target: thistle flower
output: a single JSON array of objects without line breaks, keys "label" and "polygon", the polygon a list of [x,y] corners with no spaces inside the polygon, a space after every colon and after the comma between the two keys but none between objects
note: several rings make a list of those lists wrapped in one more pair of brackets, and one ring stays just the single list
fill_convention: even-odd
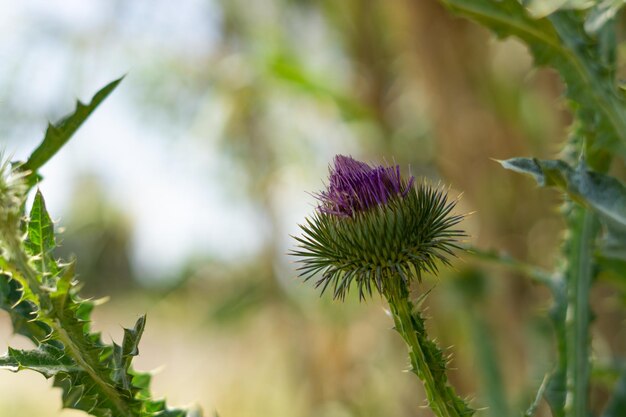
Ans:
[{"label": "thistle flower", "polygon": [[457,239],[466,235],[453,227],[462,220],[463,215],[450,215],[456,201],[448,201],[445,191],[430,186],[423,182],[416,183],[413,175],[406,180],[401,176],[399,166],[371,166],[347,156],[337,155],[330,173],[328,188],[314,196],[320,201],[316,211],[301,227],[303,233],[301,237],[295,237],[299,244],[292,254],[300,257],[298,270],[306,281],[319,273],[323,274],[316,284],[323,292],[331,286],[335,299],[344,299],[352,283],[356,282],[361,298],[372,294],[373,289],[384,295],[394,292],[406,293],[413,279],[421,280],[422,272],[437,272],[437,261],[448,264],[448,256],[454,256],[453,249],[457,247]]},{"label": "thistle flower", "polygon": [[449,202],[444,191],[421,182],[417,184],[413,176],[405,179],[401,176],[399,166],[372,166],[349,157],[339,155],[335,157],[327,189],[315,195],[320,202],[316,211],[301,227],[303,235],[295,238],[299,244],[292,254],[300,257],[298,269],[306,281],[321,272],[316,285],[324,291],[331,286],[335,299],[344,299],[354,281],[357,285],[361,300],[376,290],[387,299],[396,329],[409,347],[412,370],[423,382],[430,407],[438,417],[470,417],[475,412],[455,392],[448,382],[443,354],[434,342],[428,339],[422,316],[410,299],[409,286],[414,279],[420,280],[423,272],[437,272],[438,262],[447,263],[457,245],[457,239],[466,235],[455,227],[464,216],[451,214],[456,202]]}]

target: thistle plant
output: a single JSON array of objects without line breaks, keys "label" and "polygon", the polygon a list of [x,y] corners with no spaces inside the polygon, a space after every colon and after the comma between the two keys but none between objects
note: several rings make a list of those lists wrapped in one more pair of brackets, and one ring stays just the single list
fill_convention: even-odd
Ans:
[{"label": "thistle plant", "polygon": [[0,166],[0,308],[7,312],[13,325],[14,332],[29,339],[34,345],[34,349],[22,350],[9,348],[7,353],[0,357],[0,368],[14,371],[33,370],[53,380],[53,385],[61,389],[63,407],[81,410],[98,417],[184,417],[197,416],[198,412],[168,408],[163,400],[153,399],[149,388],[151,375],[132,369],[131,362],[139,352],[138,346],[146,323],[145,316],[141,316],[132,328],[124,329],[123,343],[105,343],[99,334],[90,329],[90,315],[95,305],[93,301],[84,299],[80,295],[73,262],[64,262],[54,257],[57,242],[53,223],[47,211],[42,193],[37,191],[28,216],[26,212],[26,198],[37,181],[41,179],[38,171],[67,141],[96,108],[120,84],[118,79],[101,89],[87,106],[79,102],[75,111],[58,123],[49,125],[44,140],[25,162],[2,162]]},{"label": "thistle plant", "polygon": [[564,200],[561,211],[566,225],[561,255],[552,271],[546,271],[499,254],[493,255],[477,249],[473,252],[527,274],[549,289],[553,299],[550,315],[554,330],[557,359],[543,380],[525,416],[534,415],[541,400],[545,399],[554,417],[621,417],[626,415],[626,368],[616,351],[607,370],[612,376],[610,398],[606,404],[592,404],[590,392],[598,378],[592,371],[599,361],[592,353],[592,333],[590,328],[594,317],[590,303],[591,288],[603,276],[613,276],[623,284],[626,273],[626,187],[618,178],[608,174],[613,165],[622,166],[626,155],[626,97],[618,69],[624,64],[618,58],[623,42],[623,19],[618,18],[626,3],[622,1],[534,1],[504,0],[440,0],[454,13],[488,28],[499,38],[512,37],[525,44],[536,66],[549,67],[557,71],[565,86],[564,93],[574,121],[557,159],[541,160],[535,158],[517,157],[500,162],[504,168],[532,176],[540,186],[554,188],[560,191]]},{"label": "thistle plant", "polygon": [[424,272],[437,273],[439,263],[448,264],[458,246],[458,240],[466,235],[456,227],[464,216],[452,214],[456,201],[449,201],[444,191],[415,180],[414,176],[404,179],[401,175],[399,166],[372,166],[349,157],[340,155],[335,157],[327,189],[315,195],[320,202],[316,211],[301,227],[303,235],[295,238],[299,247],[291,253],[299,257],[299,273],[307,280],[317,277],[316,285],[323,293],[330,288],[334,298],[344,300],[351,287],[356,286],[361,300],[377,292],[387,300],[397,330],[408,346],[412,371],[423,381],[429,405],[438,417],[471,416],[474,412],[448,383],[446,372],[447,360],[436,344],[428,338],[421,313],[411,299],[410,288],[414,281],[420,281]]}]

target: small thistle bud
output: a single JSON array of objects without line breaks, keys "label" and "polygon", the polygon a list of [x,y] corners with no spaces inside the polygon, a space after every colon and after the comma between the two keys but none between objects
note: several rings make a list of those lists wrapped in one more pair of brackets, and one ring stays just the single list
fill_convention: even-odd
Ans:
[{"label": "small thistle bud", "polygon": [[0,155],[0,242],[6,251],[17,245],[21,239],[20,222],[23,214],[22,209],[26,195],[27,188],[25,179],[26,173],[17,170],[13,168],[8,160],[1,161],[4,158]]},{"label": "small thistle bud", "polygon": [[453,256],[453,249],[458,248],[457,239],[465,236],[464,232],[454,228],[462,219],[463,215],[450,215],[456,202],[447,200],[446,192],[422,182],[416,183],[414,177],[402,178],[399,166],[371,166],[347,156],[337,155],[330,173],[328,188],[315,196],[320,201],[316,211],[301,227],[303,233],[302,237],[295,237],[299,244],[292,254],[300,257],[298,271],[307,281],[318,273],[322,274],[316,284],[323,292],[331,286],[335,299],[344,299],[352,283],[356,282],[361,299],[371,294],[374,288],[383,295],[398,291],[405,293],[414,279],[420,280],[423,272],[437,272],[437,261],[449,264],[448,256]]}]

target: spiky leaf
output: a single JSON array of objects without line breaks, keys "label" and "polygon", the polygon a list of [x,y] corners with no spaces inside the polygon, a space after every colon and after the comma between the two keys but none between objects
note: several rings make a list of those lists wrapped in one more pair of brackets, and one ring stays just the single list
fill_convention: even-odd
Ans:
[{"label": "spiky leaf", "polygon": [[77,100],[76,110],[57,122],[49,124],[44,138],[42,142],[30,156],[26,162],[22,167],[23,170],[28,171],[33,175],[67,142],[87,119],[95,110],[119,84],[124,77],[111,82],[97,92],[89,103],[85,104]]},{"label": "spiky leaf", "polygon": [[45,203],[41,192],[37,190],[30,213],[27,225],[27,237],[24,242],[24,246],[29,255],[37,260],[34,263],[37,270],[46,280],[51,275],[55,275],[58,271],[58,267],[53,257],[52,251],[56,248],[53,223],[46,209]]},{"label": "spiky leaf", "polygon": [[504,168],[533,176],[539,185],[556,187],[567,193],[571,199],[591,209],[596,212],[607,228],[607,234],[604,241],[603,256],[626,260],[626,187],[614,177],[588,170],[585,164],[581,163],[573,168],[562,160],[540,160],[532,158],[514,158],[500,162]]},{"label": "spiky leaf", "polygon": [[35,320],[38,314],[37,304],[25,297],[22,285],[16,280],[6,273],[0,273],[0,308],[9,314],[13,327],[14,332],[23,336],[27,337],[37,344],[43,342],[48,336],[51,330],[49,326],[39,320]]},{"label": "spiky leaf", "polygon": [[16,371],[26,369],[38,371],[47,377],[54,377],[54,385],[61,388],[64,407],[82,410],[99,417],[130,417],[187,416],[187,411],[167,408],[164,401],[152,399],[148,384],[150,379],[132,369],[132,358],[138,354],[138,347],[145,324],[145,317],[141,316],[133,328],[124,330],[124,338],[121,345],[104,343],[99,333],[92,332],[90,328],[90,315],[95,303],[80,298],[75,283],[74,263],[59,264],[52,255],[56,243],[52,221],[47,211],[43,195],[37,192],[25,229],[27,233],[19,253],[14,253],[9,260],[0,258],[0,267],[4,272],[0,274],[0,307],[9,311],[16,331],[27,336],[37,344],[37,348],[30,351],[10,350],[0,361],[0,367]]},{"label": "spiky leaf", "polygon": [[29,350],[21,350],[9,348],[8,353],[0,358],[0,368],[8,369],[15,372],[25,369],[32,370],[40,373],[47,378],[53,377],[60,373],[77,372],[81,370],[72,359],[61,349],[50,344],[42,344],[37,349]]}]

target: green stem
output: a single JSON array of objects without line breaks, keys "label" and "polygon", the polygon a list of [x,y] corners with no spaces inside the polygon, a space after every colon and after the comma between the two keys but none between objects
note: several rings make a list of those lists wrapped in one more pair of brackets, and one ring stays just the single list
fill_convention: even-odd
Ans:
[{"label": "green stem", "polygon": [[423,382],[430,407],[438,417],[458,417],[471,416],[474,412],[456,394],[453,389],[447,382],[447,377],[445,373],[445,360],[434,343],[428,340],[423,320],[409,299],[406,291],[390,292],[386,294],[393,317],[396,329],[408,346],[410,359],[413,370]]},{"label": "green stem", "polygon": [[526,275],[535,282],[545,285],[552,290],[555,284],[555,277],[551,273],[536,266],[520,261],[505,253],[494,250],[487,250],[465,244],[463,247],[466,253],[479,259],[491,262],[505,266]]},{"label": "green stem", "polygon": [[597,218],[591,211],[576,207],[573,221],[574,223],[572,233],[569,274],[568,279],[568,299],[566,323],[567,333],[567,390],[565,406],[566,416],[577,417],[585,417],[589,416],[588,405],[588,396],[590,369],[589,360],[589,330],[590,316],[589,295],[593,273],[592,267],[593,251],[593,244],[597,229]]},{"label": "green stem", "polygon": [[475,350],[475,355],[478,367],[482,370],[482,380],[489,408],[487,416],[499,417],[510,416],[509,408],[504,390],[504,384],[497,359],[494,343],[494,339],[491,335],[487,323],[481,319],[473,307],[468,305],[467,316],[467,322]]}]

